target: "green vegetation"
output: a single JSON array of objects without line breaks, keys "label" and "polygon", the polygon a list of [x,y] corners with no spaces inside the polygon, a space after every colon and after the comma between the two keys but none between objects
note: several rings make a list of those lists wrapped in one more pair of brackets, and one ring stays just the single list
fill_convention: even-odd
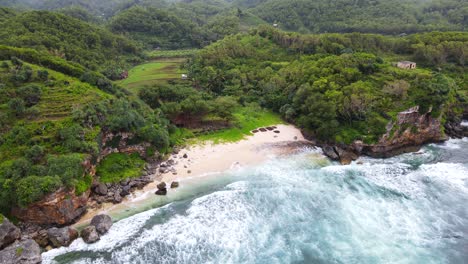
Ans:
[{"label": "green vegetation", "polygon": [[138,53],[138,49],[135,43],[121,36],[115,35],[104,29],[64,15],[56,13],[41,11],[30,11],[32,12],[19,13],[1,23],[0,42],[4,45],[27,48],[33,48],[38,51],[42,51],[47,52],[61,58],[78,63],[91,70],[96,71],[100,71],[110,78],[114,79],[118,77],[127,63],[127,59],[134,59]]},{"label": "green vegetation", "polygon": [[93,178],[91,175],[86,175],[76,183],[75,189],[75,193],[76,195],[80,195],[89,190],[92,184]]},{"label": "green vegetation", "polygon": [[140,177],[145,163],[137,153],[129,155],[119,153],[115,153],[108,156],[101,162],[97,168],[97,175],[100,181],[104,183],[115,183],[119,182],[124,179]]},{"label": "green vegetation", "polygon": [[4,220],[5,217],[1,214],[0,215],[0,224],[2,224]]},{"label": "green vegetation", "polygon": [[[375,142],[385,131],[385,126],[400,111],[419,104],[421,113],[427,112],[445,122],[462,114],[468,103],[468,73],[465,69],[468,53],[466,26],[467,2],[460,0],[397,0],[327,1],[233,0],[158,1],[142,0],[65,1],[55,0],[0,0],[0,6],[9,6],[17,9],[0,8],[0,164],[0,212],[8,215],[12,207],[28,205],[61,188],[80,194],[86,192],[94,179],[90,176],[89,165],[98,165],[98,178],[104,182],[115,182],[125,178],[139,176],[144,160],[137,155],[114,154],[96,164],[105,147],[118,147],[124,133],[129,136],[125,143],[131,145],[145,144],[147,158],[169,153],[171,147],[191,139],[195,142],[210,140],[217,142],[232,142],[243,138],[256,128],[280,123],[284,120],[295,123],[320,140],[328,142],[349,143],[357,139],[370,143]],[[418,63],[417,70],[402,70],[393,65],[400,60],[411,60]],[[281,29],[306,33],[339,32],[314,35],[307,35],[282,31],[269,26],[275,23]],[[103,139],[111,134],[114,140],[103,145]],[[356,33],[357,32],[385,33],[393,36]],[[188,80],[180,80],[182,73],[188,73]],[[141,65],[143,58],[153,59]],[[455,30],[461,32],[435,32]]]},{"label": "green vegetation", "polygon": [[214,132],[199,135],[193,140],[196,142],[211,141],[215,143],[234,142],[244,139],[247,136],[252,135],[251,131],[257,128],[275,125],[284,123],[284,122],[279,115],[267,110],[261,108],[255,104],[250,105],[250,106],[238,108],[234,113],[233,127]]},{"label": "green vegetation", "polygon": [[22,247],[18,247],[17,249],[16,247],[16,255],[17,257],[21,256],[24,250]]},{"label": "green vegetation", "polygon": [[389,53],[395,53],[409,59],[414,59],[421,66],[440,68],[442,72],[462,68],[467,58],[462,51],[466,47],[467,33],[440,33],[413,35],[406,38],[396,38],[354,33],[348,34],[301,35],[294,33],[287,33],[268,27],[261,27],[247,35],[231,36],[200,51],[189,66],[189,75],[193,78],[194,85],[219,96],[232,96],[238,98],[240,102],[259,102],[261,106],[279,113],[287,120],[295,123],[321,140],[348,144],[358,139],[368,143],[376,142],[384,132],[389,119],[397,112],[419,104],[421,113],[429,112],[435,117],[459,107],[457,101],[466,83],[462,76],[451,78],[445,74],[424,69],[412,70],[405,70],[394,67],[395,61],[386,61],[385,56]]},{"label": "green vegetation", "polygon": [[151,58],[152,59],[175,58],[186,58],[194,56],[197,53],[198,49],[181,49],[179,50],[154,50],[147,53],[147,57]]},{"label": "green vegetation", "polygon": [[128,72],[128,78],[118,82],[122,86],[130,90],[138,90],[143,87],[158,84],[163,84],[170,80],[181,79],[181,74],[185,72],[180,69],[180,65],[186,59],[180,58],[173,58],[171,59],[160,59],[156,60],[136,66]]}]

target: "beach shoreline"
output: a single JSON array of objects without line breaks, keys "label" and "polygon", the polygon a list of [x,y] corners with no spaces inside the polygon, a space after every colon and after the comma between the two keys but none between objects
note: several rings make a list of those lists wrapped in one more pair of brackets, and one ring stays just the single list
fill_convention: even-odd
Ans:
[{"label": "beach shoreline", "polygon": [[[95,215],[104,213],[112,215],[115,215],[122,211],[137,207],[148,200],[165,199],[165,196],[156,196],[157,184],[164,182],[169,186],[174,181],[178,182],[182,185],[189,180],[198,179],[202,181],[204,177],[224,172],[235,169],[258,165],[272,158],[284,155],[292,154],[305,147],[309,147],[313,146],[311,142],[305,139],[300,130],[292,125],[280,124],[282,125],[275,125],[273,130],[259,131],[247,137],[243,140],[231,143],[223,143],[215,144],[211,142],[205,142],[202,144],[190,145],[171,155],[167,161],[173,163],[170,170],[165,173],[160,173],[153,175],[156,180],[146,185],[142,190],[137,190],[118,204],[106,203],[101,204],[96,208],[90,208],[80,219],[74,226],[79,228],[88,224]],[[178,190],[168,188],[168,195]]]}]

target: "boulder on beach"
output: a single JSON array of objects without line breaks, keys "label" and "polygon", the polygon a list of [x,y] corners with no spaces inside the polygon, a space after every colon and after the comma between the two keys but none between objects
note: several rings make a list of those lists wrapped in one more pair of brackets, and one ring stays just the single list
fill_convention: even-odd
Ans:
[{"label": "boulder on beach", "polygon": [[158,184],[157,187],[158,190],[154,193],[157,195],[166,195],[167,193],[167,186],[165,182],[162,182]]},{"label": "boulder on beach", "polygon": [[265,128],[269,131],[272,131],[276,128],[272,127],[267,127]]},{"label": "boulder on beach", "polygon": [[108,231],[111,227],[113,223],[112,224],[112,219],[110,216],[103,214],[99,215],[97,215],[92,218],[91,223],[90,225],[95,226],[96,229],[98,233],[102,235],[103,234],[107,233]]},{"label": "boulder on beach", "polygon": [[260,130],[256,129],[250,132],[253,132],[251,133],[255,133],[253,134],[260,132],[258,131]]},{"label": "boulder on beach", "polygon": [[15,243],[0,251],[0,263],[5,264],[19,264],[17,263],[26,264],[37,264],[42,262],[41,251],[40,247],[34,240],[30,239],[19,241]]},{"label": "boulder on beach", "polygon": [[269,131],[265,128],[259,128],[258,130],[261,132],[266,132]]},{"label": "boulder on beach", "polygon": [[48,237],[51,244],[56,248],[64,246],[69,246],[74,240],[78,238],[78,231],[75,229],[70,227],[58,228],[54,227],[47,230]]},{"label": "boulder on beach", "polygon": [[173,188],[178,188],[179,186],[179,182],[175,181],[172,182],[170,187]]},{"label": "boulder on beach", "polygon": [[186,152],[183,156],[183,158],[186,158],[184,159],[188,158],[188,154]]},{"label": "boulder on beach", "polygon": [[20,229],[11,223],[7,218],[0,214],[0,249],[2,249],[6,247],[16,241],[16,240],[20,238],[21,234]]},{"label": "boulder on beach", "polygon": [[84,241],[84,242],[89,244],[97,242],[100,238],[99,234],[97,231],[95,226],[88,226],[81,231],[81,236]]},{"label": "boulder on beach", "polygon": [[94,192],[99,195],[106,195],[108,193],[108,189],[107,185],[103,183],[100,183],[95,187]]},{"label": "boulder on beach", "polygon": [[167,195],[167,188],[163,188],[165,189],[158,189],[155,193],[156,195],[160,195],[162,196]]},{"label": "boulder on beach", "polygon": [[281,132],[279,130],[275,130],[272,132],[279,134]]},{"label": "boulder on beach", "polygon": [[164,182],[162,182],[157,185],[158,190],[166,189],[166,183]]}]

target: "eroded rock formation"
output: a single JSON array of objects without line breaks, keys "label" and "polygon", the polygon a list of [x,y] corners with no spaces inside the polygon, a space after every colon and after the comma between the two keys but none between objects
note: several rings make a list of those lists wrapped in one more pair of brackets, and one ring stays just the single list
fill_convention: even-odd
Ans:
[{"label": "eroded rock formation", "polygon": [[86,212],[89,194],[89,190],[81,195],[77,196],[74,191],[70,191],[63,188],[56,192],[48,195],[40,201],[32,204],[25,208],[16,207],[12,211],[13,215],[22,221],[40,225],[56,225],[61,226],[71,224]]}]

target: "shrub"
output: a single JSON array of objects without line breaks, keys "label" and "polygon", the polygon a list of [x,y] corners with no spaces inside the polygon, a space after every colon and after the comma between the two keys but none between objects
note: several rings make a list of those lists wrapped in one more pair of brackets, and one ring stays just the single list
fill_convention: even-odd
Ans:
[{"label": "shrub", "polygon": [[87,175],[78,180],[75,186],[75,193],[76,195],[80,195],[90,189],[92,182],[93,179],[91,175]]},{"label": "shrub", "polygon": [[25,154],[26,157],[31,161],[35,163],[39,162],[43,157],[44,155],[44,147],[38,145],[34,145],[34,146],[27,150]]},{"label": "shrub", "polygon": [[143,168],[145,163],[138,154],[135,153],[130,155],[119,153],[115,153],[108,156],[98,165],[97,170],[97,174],[101,182],[108,183],[115,183],[128,178],[135,178],[141,176],[141,172]]},{"label": "shrub", "polygon": [[79,154],[67,154],[69,155],[54,156],[50,156],[47,161],[48,167],[48,175],[57,176],[62,180],[63,184],[69,187],[73,187],[76,183],[76,179],[78,179],[84,175],[84,168],[82,165],[83,160],[83,156]]},{"label": "shrub", "polygon": [[23,99],[17,98],[13,98],[8,102],[8,106],[11,111],[17,116],[19,116],[23,115],[26,109],[26,105]]},{"label": "shrub", "polygon": [[42,177],[36,176],[30,176],[17,182],[16,187],[17,201],[20,206],[26,206],[41,199],[47,194],[56,190],[61,186],[61,182],[58,176],[53,177],[49,176]]}]

